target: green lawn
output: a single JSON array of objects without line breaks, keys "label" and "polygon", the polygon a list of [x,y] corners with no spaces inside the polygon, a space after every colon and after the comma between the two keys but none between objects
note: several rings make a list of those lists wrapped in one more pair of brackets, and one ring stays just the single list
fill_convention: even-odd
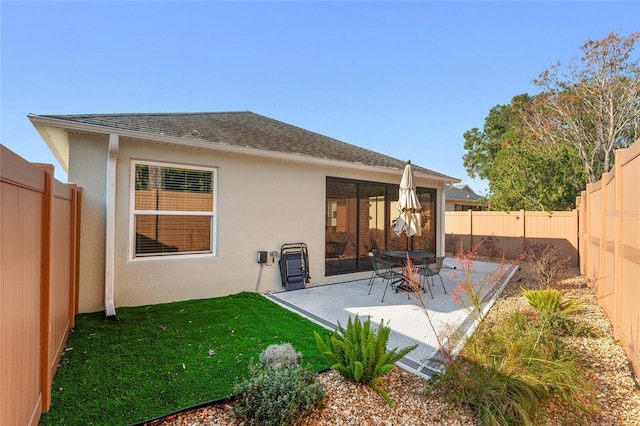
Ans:
[{"label": "green lawn", "polygon": [[41,425],[125,425],[154,418],[177,410],[230,395],[237,380],[247,375],[249,362],[258,360],[258,356],[268,345],[288,342],[303,355],[302,363],[310,363],[317,370],[328,367],[314,341],[313,330],[327,336],[330,332],[254,293],[242,293],[226,297],[131,308],[118,308],[118,322],[104,320],[104,313],[77,315],[75,330],[71,333],[52,387],[52,404],[50,412],[42,414]]}]

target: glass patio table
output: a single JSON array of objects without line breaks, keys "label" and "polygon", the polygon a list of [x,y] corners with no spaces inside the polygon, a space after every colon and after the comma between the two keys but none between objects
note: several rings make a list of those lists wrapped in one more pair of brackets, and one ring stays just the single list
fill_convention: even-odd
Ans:
[{"label": "glass patio table", "polygon": [[394,250],[390,251],[382,251],[381,254],[392,262],[403,267],[403,278],[397,280],[393,283],[394,285],[400,282],[402,283],[395,287],[396,292],[400,290],[405,291],[413,291],[412,287],[406,284],[408,278],[405,269],[407,258],[411,259],[414,266],[435,263],[435,255],[433,252],[425,250],[413,250],[409,251],[403,250]]}]

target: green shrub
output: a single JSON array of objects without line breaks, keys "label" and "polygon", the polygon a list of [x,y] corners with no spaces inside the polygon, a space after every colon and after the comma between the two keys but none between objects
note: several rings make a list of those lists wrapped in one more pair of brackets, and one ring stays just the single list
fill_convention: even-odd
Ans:
[{"label": "green shrub", "polygon": [[586,324],[579,323],[568,317],[567,314],[581,310],[583,307],[576,303],[575,299],[563,301],[563,297],[562,293],[554,289],[536,290],[528,290],[522,289],[522,293],[539,317],[539,321],[542,327],[547,327],[550,331],[559,336],[593,336],[593,330]]},{"label": "green shrub", "polygon": [[530,290],[522,289],[522,293],[529,303],[539,315],[550,315],[556,313],[564,315],[569,313],[578,311],[583,308],[573,299],[563,301],[563,295],[560,291],[550,288],[547,289],[539,290]]},{"label": "green shrub", "polygon": [[387,346],[390,330],[382,321],[377,331],[371,327],[370,317],[362,324],[357,314],[354,319],[349,318],[346,330],[338,322],[338,328],[324,341],[317,332],[314,332],[318,347],[332,368],[340,373],[349,380],[367,384],[379,393],[389,405],[393,406],[393,402],[387,393],[380,385],[380,377],[392,369],[394,363],[416,348],[417,344],[399,350],[395,348],[387,353]]},{"label": "green shrub", "polygon": [[282,426],[291,425],[304,416],[307,411],[321,404],[324,394],[324,387],[316,382],[317,375],[310,366],[293,365],[288,367],[274,368],[262,363],[258,364],[254,363],[249,365],[250,377],[243,382],[236,385],[237,403],[232,411],[235,416],[244,418],[246,424],[251,425]]},{"label": "green shrub", "polygon": [[517,312],[490,327],[480,327],[467,343],[458,358],[444,364],[444,371],[432,380],[428,389],[442,389],[451,402],[469,407],[483,425],[528,425],[538,422],[538,404],[552,396],[558,396],[564,403],[567,410],[580,414],[595,410],[593,391],[581,365],[574,355],[558,338],[532,318]]},{"label": "green shrub", "polygon": [[579,322],[560,313],[552,313],[545,317],[546,324],[553,333],[559,336],[590,337],[594,337],[595,335],[593,330],[587,323]]},{"label": "green shrub", "polygon": [[272,368],[286,368],[297,364],[302,355],[301,353],[296,351],[290,343],[284,343],[278,345],[274,344],[267,347],[259,356],[260,362]]}]

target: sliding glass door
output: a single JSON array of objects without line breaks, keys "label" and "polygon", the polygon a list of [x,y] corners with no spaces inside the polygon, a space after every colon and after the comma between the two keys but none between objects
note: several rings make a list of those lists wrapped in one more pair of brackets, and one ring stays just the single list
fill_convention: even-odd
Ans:
[{"label": "sliding glass door", "polygon": [[372,270],[369,255],[374,250],[385,250],[425,249],[435,252],[435,189],[425,188],[418,188],[417,193],[422,205],[423,233],[421,237],[407,238],[404,233],[398,236],[392,231],[398,214],[395,207],[398,197],[398,185],[341,179],[328,177],[326,184],[325,268],[327,275],[332,275]]},{"label": "sliding glass door", "polygon": [[335,181],[327,179],[325,245],[325,264],[327,276],[348,272],[357,268],[356,259],[358,236],[358,184],[354,182],[341,181]]}]

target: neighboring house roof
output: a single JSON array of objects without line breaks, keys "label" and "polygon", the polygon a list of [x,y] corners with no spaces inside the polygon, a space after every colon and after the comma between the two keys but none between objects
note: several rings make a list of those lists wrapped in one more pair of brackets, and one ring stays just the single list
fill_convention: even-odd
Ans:
[{"label": "neighboring house roof", "polygon": [[454,184],[451,188],[447,190],[446,197],[448,201],[458,201],[477,202],[479,201],[479,197],[468,185],[464,184]]},{"label": "neighboring house roof", "polygon": [[[38,115],[30,114],[29,118],[38,130],[66,170],[68,163],[68,147],[64,147],[59,140],[55,140],[55,132],[47,132],[48,128],[61,128],[80,131],[92,131],[102,134],[114,133],[144,140],[161,140],[173,144],[197,146],[201,148],[239,150],[247,154],[262,152],[279,153],[289,156],[295,155],[299,158],[312,158],[372,167],[403,170],[406,162],[325,136],[254,113],[246,112],[188,113],[159,113],[137,114],[128,113],[72,115]],[[414,165],[414,172],[445,182],[459,182],[459,179],[453,178],[435,171]]]}]

